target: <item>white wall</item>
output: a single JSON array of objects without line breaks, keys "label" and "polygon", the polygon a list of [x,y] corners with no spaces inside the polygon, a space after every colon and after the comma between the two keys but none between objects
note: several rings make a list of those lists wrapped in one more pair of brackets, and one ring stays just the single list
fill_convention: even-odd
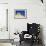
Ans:
[{"label": "white wall", "polygon": [[[46,22],[45,9],[45,4],[41,4],[43,3],[39,0],[19,0],[21,1],[17,0],[10,0],[9,3],[9,31],[11,32],[10,35],[11,33],[11,38],[15,38],[12,36],[15,34],[13,34],[17,29],[20,33],[20,31],[28,29],[27,28],[27,22],[30,23],[34,23],[32,22],[36,23],[40,23],[43,27],[43,33],[45,43],[46,41],[46,35],[45,37],[46,29]],[[14,9],[27,9],[27,19],[14,19]],[[44,2],[45,2],[45,1],[44,0]]]},{"label": "white wall", "polygon": [[[9,15],[8,13],[9,17],[8,15],[9,19],[8,18],[9,22],[8,20],[9,24],[8,27],[9,25],[9,29],[7,29],[11,32],[10,33],[11,38],[15,38],[12,36],[15,34],[13,34],[17,29],[20,33],[20,31],[28,29],[26,28],[27,26],[27,22],[30,23],[37,22],[35,23],[40,23],[43,27],[43,34],[45,43],[46,45],[46,35],[45,37],[46,31],[46,21],[45,10],[45,2],[44,4],[44,5],[42,4],[40,0],[8,0],[8,7],[9,13],[8,11]],[[27,19],[14,19],[14,9],[27,9]],[[44,0],[44,2],[46,1]],[[4,2],[5,2],[5,1],[4,0]],[[7,2],[7,1],[6,0],[6,2]]]},{"label": "white wall", "polygon": [[[43,26],[44,22],[43,24],[41,20],[43,20],[44,21],[46,17],[44,11],[44,7],[41,2],[40,0],[39,1],[37,0],[34,1],[34,0],[29,1],[31,0],[19,0],[21,1],[15,0],[17,1],[13,0],[10,0],[9,3],[9,23],[10,27],[9,28],[11,29],[8,29],[12,32],[17,31],[16,30],[16,29],[21,31],[24,30],[28,29],[26,28],[27,24],[27,22],[30,23],[36,22],[37,23],[41,23]],[[27,9],[27,19],[14,19],[14,9]],[[18,28],[19,28],[20,29],[18,29]],[[14,31],[12,31],[12,30],[13,30]]]}]

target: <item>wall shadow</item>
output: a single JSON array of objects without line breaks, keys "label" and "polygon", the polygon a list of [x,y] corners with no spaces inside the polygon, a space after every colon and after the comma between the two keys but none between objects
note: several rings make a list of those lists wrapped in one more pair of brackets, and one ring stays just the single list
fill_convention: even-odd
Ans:
[{"label": "wall shadow", "polygon": [[43,36],[44,32],[43,34],[44,29],[43,31],[43,27],[44,26],[40,25],[40,37],[42,46],[46,46],[44,44],[44,38]]}]

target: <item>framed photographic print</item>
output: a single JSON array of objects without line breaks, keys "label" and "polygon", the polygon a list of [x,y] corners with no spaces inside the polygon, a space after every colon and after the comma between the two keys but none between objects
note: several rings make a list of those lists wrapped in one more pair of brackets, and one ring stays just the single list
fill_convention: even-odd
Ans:
[{"label": "framed photographic print", "polygon": [[25,9],[15,9],[14,12],[15,15],[14,18],[19,19],[26,19],[27,17],[27,10]]}]

